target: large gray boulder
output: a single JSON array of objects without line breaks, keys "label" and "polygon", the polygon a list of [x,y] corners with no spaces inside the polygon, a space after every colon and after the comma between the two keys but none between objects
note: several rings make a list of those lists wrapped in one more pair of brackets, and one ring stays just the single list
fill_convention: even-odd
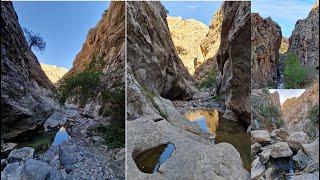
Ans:
[{"label": "large gray boulder", "polygon": [[270,133],[266,130],[255,130],[251,131],[251,139],[252,143],[269,143],[271,142]]},{"label": "large gray boulder", "polygon": [[56,111],[57,112],[53,112],[49,118],[45,121],[44,125],[43,125],[46,131],[52,129],[52,128],[56,128],[65,124],[67,120],[67,118],[63,113]]},{"label": "large gray boulder", "polygon": [[274,158],[286,157],[290,157],[293,153],[288,144],[289,143],[283,142],[279,142],[275,144],[274,144],[271,152],[271,156]]},{"label": "large gray boulder", "polygon": [[62,180],[63,178],[60,172],[56,169],[52,167],[46,163],[38,160],[30,159],[26,161],[21,172],[21,179],[24,180],[32,180],[30,179],[37,180]]},{"label": "large gray boulder", "polygon": [[290,135],[288,139],[286,141],[292,150],[297,151],[299,150],[302,145],[303,144],[308,143],[308,141],[309,139],[307,134],[302,131],[298,132],[295,132],[291,134]]},{"label": "large gray boulder", "polygon": [[17,162],[13,163],[11,163],[6,166],[3,170],[2,172],[1,170],[1,180],[17,180],[21,179],[21,172],[23,167],[24,166]]},{"label": "large gray boulder", "polygon": [[24,161],[28,159],[32,159],[34,155],[35,150],[33,148],[29,147],[23,147],[25,148],[15,149],[13,150],[9,153],[8,158],[7,157],[9,163]]},{"label": "large gray boulder", "polygon": [[257,158],[252,162],[251,167],[251,179],[255,180],[262,176],[265,170],[265,166],[261,163],[260,158],[259,156],[258,158]]}]

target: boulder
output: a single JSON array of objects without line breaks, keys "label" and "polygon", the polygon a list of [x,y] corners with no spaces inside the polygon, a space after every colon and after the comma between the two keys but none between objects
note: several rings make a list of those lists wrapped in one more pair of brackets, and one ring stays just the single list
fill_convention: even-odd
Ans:
[{"label": "boulder", "polygon": [[286,157],[290,157],[293,153],[288,144],[289,143],[283,142],[279,142],[275,144],[274,145],[272,149],[271,154],[271,155],[273,158]]},{"label": "boulder", "polygon": [[260,160],[262,164],[266,164],[269,160],[271,153],[271,149],[267,149],[267,150],[262,151],[259,156],[260,158]]},{"label": "boulder", "polygon": [[252,143],[269,143],[271,142],[270,133],[266,130],[252,130],[251,133],[251,139]]},{"label": "boulder", "polygon": [[255,143],[251,145],[251,156],[253,157],[260,151],[262,146],[260,145],[262,144],[256,143]]},{"label": "boulder", "polygon": [[290,147],[293,151],[298,151],[300,149],[301,145],[307,143],[309,139],[307,134],[302,131],[298,132],[295,132],[291,134],[290,135],[288,139],[286,139],[286,141]]},{"label": "boulder", "polygon": [[9,163],[20,162],[20,161],[24,161],[28,159],[32,159],[34,155],[35,150],[33,148],[29,147],[23,147],[25,148],[16,149],[12,150],[8,156],[8,158],[7,158]]},{"label": "boulder", "polygon": [[319,180],[319,171],[317,171],[313,173],[307,173],[299,175],[291,176],[291,180]]},{"label": "boulder", "polygon": [[65,124],[67,120],[67,118],[63,113],[55,111],[45,122],[43,126],[44,126],[46,132],[47,131],[51,129],[59,127]]},{"label": "boulder", "polygon": [[59,151],[59,159],[62,166],[66,169],[67,173],[71,171],[73,167],[73,165],[77,163],[78,161],[78,160],[75,153],[76,150],[76,146],[60,146]]},{"label": "boulder", "polygon": [[32,179],[39,180],[63,180],[63,178],[60,172],[56,169],[52,167],[46,163],[38,160],[30,159],[26,161],[21,172],[21,174],[22,180],[28,180]]},{"label": "boulder", "polygon": [[258,157],[252,162],[251,167],[251,178],[252,180],[256,180],[262,176],[265,170],[265,167],[261,162],[259,157]]},{"label": "boulder", "polygon": [[311,157],[309,156],[305,153],[304,153],[302,149],[300,149],[297,153],[297,154],[293,156],[293,159],[296,163],[299,169],[302,170],[306,167],[309,162],[312,161]]},{"label": "boulder", "polygon": [[1,156],[3,157],[7,157],[10,152],[15,148],[17,147],[17,144],[16,143],[12,143],[11,142],[7,143],[1,144]]},{"label": "boulder", "polygon": [[3,170],[2,172],[1,170],[1,180],[13,180],[17,179],[17,180],[21,179],[21,172],[23,168],[23,165],[19,164],[21,163],[16,162],[15,163],[11,163],[6,166]]}]

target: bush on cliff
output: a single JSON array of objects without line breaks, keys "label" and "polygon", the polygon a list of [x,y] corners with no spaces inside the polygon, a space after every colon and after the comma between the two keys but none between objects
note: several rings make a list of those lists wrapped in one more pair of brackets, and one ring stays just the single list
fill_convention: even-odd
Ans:
[{"label": "bush on cliff", "polygon": [[78,97],[80,105],[83,105],[89,98],[94,96],[96,91],[99,84],[100,79],[102,72],[85,71],[84,72],[80,72],[72,76],[62,79],[59,85],[58,90],[59,102],[64,103],[68,97],[73,96],[74,96]]},{"label": "bush on cliff", "polygon": [[305,69],[300,66],[300,62],[298,58],[295,54],[289,53],[288,53],[286,61],[285,59],[284,72],[284,82],[285,88],[291,89],[300,88],[304,87],[306,84],[306,73]]},{"label": "bush on cliff", "polygon": [[215,86],[216,84],[216,80],[217,76],[215,71],[211,71],[211,73],[207,75],[207,76],[202,79],[201,80],[198,86],[199,89],[210,88]]}]

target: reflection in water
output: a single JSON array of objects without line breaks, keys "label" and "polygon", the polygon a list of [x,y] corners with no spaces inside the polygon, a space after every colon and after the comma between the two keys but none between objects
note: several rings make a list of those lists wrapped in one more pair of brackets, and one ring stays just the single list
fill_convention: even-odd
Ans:
[{"label": "reflection in water", "polygon": [[53,145],[58,145],[65,141],[70,139],[71,138],[64,127],[61,127],[57,133],[56,134],[54,138],[53,144],[51,145],[55,146]]},{"label": "reflection in water", "polygon": [[173,143],[166,143],[168,144],[163,144],[144,151],[138,154],[134,159],[135,162],[138,167],[142,172],[151,174],[159,171],[160,166],[166,161],[168,160],[175,149],[175,147]]},{"label": "reflection in water", "polygon": [[187,119],[196,123],[199,125],[200,129],[211,134],[216,135],[216,131],[218,126],[219,120],[219,113],[217,109],[213,109],[215,110],[199,110],[191,112],[187,112],[185,115],[185,116]]},{"label": "reflection in water", "polygon": [[196,122],[202,130],[209,129],[205,132],[209,132],[215,136],[215,140],[214,140],[216,144],[224,142],[232,144],[239,152],[245,168],[250,172],[251,164],[251,139],[250,135],[246,131],[246,127],[242,126],[235,121],[227,120],[221,117],[219,118],[219,113],[217,109],[212,110],[199,110],[191,112],[187,112],[185,115],[186,118],[193,122]]}]

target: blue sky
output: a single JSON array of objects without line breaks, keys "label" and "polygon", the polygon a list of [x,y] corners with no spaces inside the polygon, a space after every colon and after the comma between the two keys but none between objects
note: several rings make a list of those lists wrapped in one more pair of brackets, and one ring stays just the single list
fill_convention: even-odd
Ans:
[{"label": "blue sky", "polygon": [[267,18],[265,17],[270,17],[276,22],[280,25],[282,32],[283,35],[289,38],[293,30],[298,19],[303,19],[307,17],[313,5],[316,1],[317,0],[254,0],[252,1],[251,2],[251,12],[258,12],[262,17]]},{"label": "blue sky", "polygon": [[270,93],[274,93],[276,90],[279,94],[280,98],[280,102],[281,104],[287,100],[288,98],[299,97],[304,91],[305,93],[305,89],[269,89]]},{"label": "blue sky", "polygon": [[204,23],[209,26],[213,17],[216,11],[220,8],[222,2],[218,1],[196,1],[198,2],[192,1],[162,1],[162,3],[169,12],[168,16],[180,16],[185,19],[189,19],[192,18],[200,21]]},{"label": "blue sky", "polygon": [[81,49],[82,45],[85,41],[88,30],[96,25],[101,18],[101,16],[105,9],[109,6],[109,2],[13,2],[14,6],[19,18],[20,25],[42,35],[47,43],[46,51],[42,54],[38,52],[34,51],[38,59],[41,63],[52,64],[64,67],[70,69],[72,66],[73,61],[76,55]]}]

